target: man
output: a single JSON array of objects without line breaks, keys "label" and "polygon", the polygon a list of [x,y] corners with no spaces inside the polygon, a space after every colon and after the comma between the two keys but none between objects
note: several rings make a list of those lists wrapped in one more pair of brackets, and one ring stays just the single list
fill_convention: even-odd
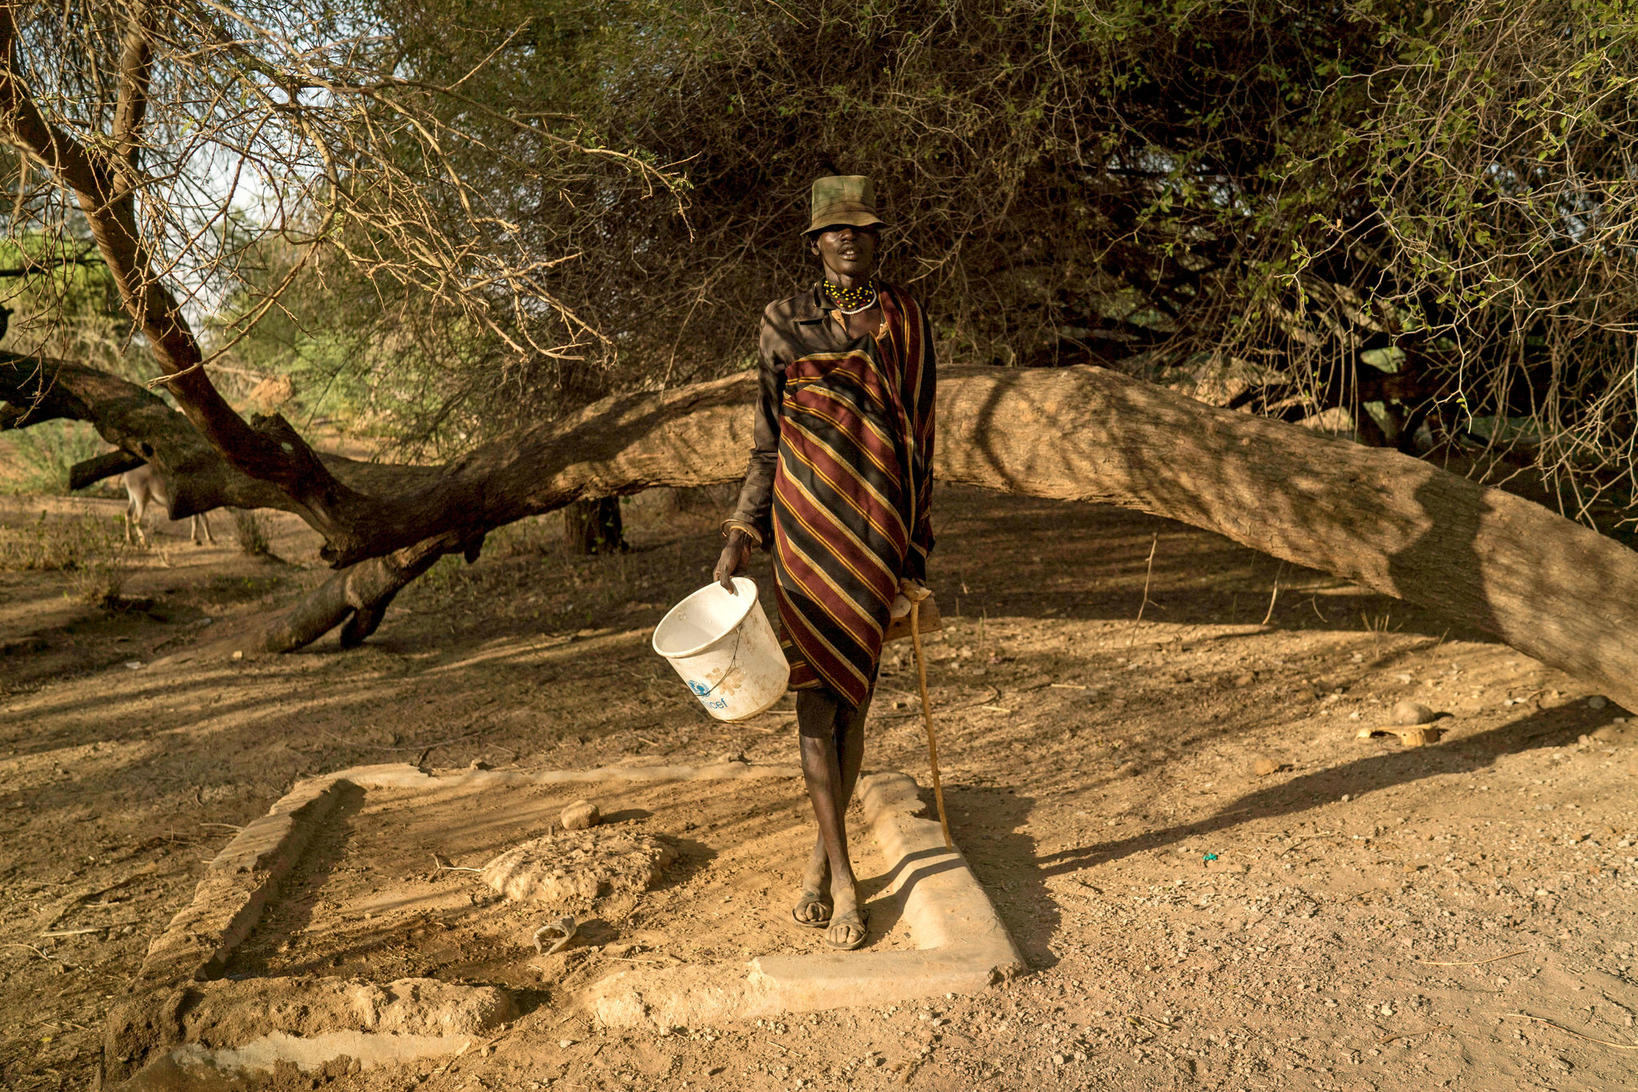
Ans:
[{"label": "man", "polygon": [[930,326],[920,306],[904,289],[875,279],[881,221],[868,178],[830,175],[813,183],[807,240],[823,268],[823,279],[806,292],[768,305],[760,331],[760,387],[753,450],[735,514],[722,525],[728,540],[714,573],[728,588],[758,544],[772,550],[784,646],[796,692],[802,766],[819,833],[792,916],[804,925],[824,928],[830,946],[849,950],[863,945],[867,931],[847,848],[845,813],[862,764],[864,726],[892,601],[904,582],[921,583],[933,541],[927,507],[931,501],[935,367]]}]

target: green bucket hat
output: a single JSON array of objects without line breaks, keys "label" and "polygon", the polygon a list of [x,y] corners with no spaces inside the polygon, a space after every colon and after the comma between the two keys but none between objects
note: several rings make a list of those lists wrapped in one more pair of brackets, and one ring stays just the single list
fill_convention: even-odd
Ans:
[{"label": "green bucket hat", "polygon": [[885,226],[885,222],[876,213],[873,186],[866,176],[826,176],[818,179],[812,184],[811,201],[811,225],[803,234],[810,236],[824,228],[839,225],[850,225],[858,227]]}]

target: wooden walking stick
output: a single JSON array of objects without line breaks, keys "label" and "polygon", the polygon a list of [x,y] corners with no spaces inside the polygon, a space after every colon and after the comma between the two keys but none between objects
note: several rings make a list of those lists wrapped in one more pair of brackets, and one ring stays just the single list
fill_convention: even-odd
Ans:
[{"label": "wooden walking stick", "polygon": [[919,609],[922,596],[912,600],[910,607],[910,627],[917,667],[921,706],[927,739],[936,805],[946,847],[954,849],[946,814],[939,771],[936,740],[927,687],[925,664],[919,628]]}]

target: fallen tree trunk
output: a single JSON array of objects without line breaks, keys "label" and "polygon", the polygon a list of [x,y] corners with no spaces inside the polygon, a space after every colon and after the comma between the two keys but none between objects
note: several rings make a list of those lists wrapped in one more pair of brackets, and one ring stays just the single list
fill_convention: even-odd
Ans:
[{"label": "fallen tree trunk", "polygon": [[287,652],[302,648],[339,626],[341,648],[357,647],[376,629],[395,595],[445,555],[463,546],[454,536],[441,536],[379,558],[373,558],[337,572],[289,608],[262,619],[249,628],[214,642],[213,649],[241,653]]},{"label": "fallen tree trunk", "polygon": [[[1531,502],[1450,474],[1415,459],[1207,405],[1106,370],[1078,367],[1034,370],[948,367],[940,377],[937,475],[941,480],[1048,498],[1116,504],[1179,520],[1260,551],[1424,606],[1493,634],[1521,651],[1591,682],[1629,709],[1638,704],[1638,553]],[[486,444],[447,468],[398,467],[324,458],[338,480],[371,493],[405,486],[467,498],[460,528],[449,530],[443,501],[425,508],[426,522],[393,529],[385,538],[413,545],[336,576],[341,582],[314,593],[331,605],[288,631],[290,641],[308,637],[326,616],[367,629],[432,549],[448,553],[502,524],[568,504],[660,486],[699,486],[738,479],[750,444],[754,377],[743,375],[672,391],[624,395],[604,400],[571,417]],[[294,507],[274,489],[235,471],[219,459],[203,469],[218,503]],[[127,432],[168,412],[167,428],[188,427],[173,410],[124,403]],[[68,415],[96,420],[96,406],[65,398],[55,389]],[[201,439],[181,462],[209,462]],[[142,454],[163,466],[165,453],[144,442]],[[5,397],[5,363],[0,357],[0,397]]]},{"label": "fallen tree trunk", "polygon": [[1406,455],[1324,437],[1293,426],[1219,410],[1110,372],[1070,369],[1038,372],[964,371],[941,387],[939,478],[1039,497],[1118,504],[1184,522],[1284,560],[1344,577],[1365,587],[1423,605],[1465,625],[1476,626],[1535,658],[1588,681],[1631,710],[1638,704],[1638,553],[1532,502],[1451,474]]},{"label": "fallen tree trunk", "polygon": [[[1300,428],[1211,407],[1112,372],[1089,368],[1038,370],[949,368],[940,376],[938,479],[1049,499],[1118,504],[1193,525],[1284,560],[1344,577],[1371,589],[1424,605],[1596,685],[1629,709],[1638,705],[1638,553],[1529,501],[1451,474],[1408,456],[1317,435]],[[606,400],[558,430],[554,439],[536,435],[528,463],[539,474],[508,503],[518,515],[555,508],[572,498],[611,495],[654,486],[694,486],[734,480],[742,473],[750,438],[750,381],[738,378],[672,392]]]}]

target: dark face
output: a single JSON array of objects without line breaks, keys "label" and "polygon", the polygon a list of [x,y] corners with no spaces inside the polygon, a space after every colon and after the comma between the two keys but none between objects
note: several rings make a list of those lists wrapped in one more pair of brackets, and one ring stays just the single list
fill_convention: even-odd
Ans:
[{"label": "dark face", "polygon": [[828,278],[842,287],[855,287],[868,281],[875,268],[880,230],[874,227],[856,227],[849,225],[837,225],[822,230],[812,238],[811,252],[820,257]]}]

